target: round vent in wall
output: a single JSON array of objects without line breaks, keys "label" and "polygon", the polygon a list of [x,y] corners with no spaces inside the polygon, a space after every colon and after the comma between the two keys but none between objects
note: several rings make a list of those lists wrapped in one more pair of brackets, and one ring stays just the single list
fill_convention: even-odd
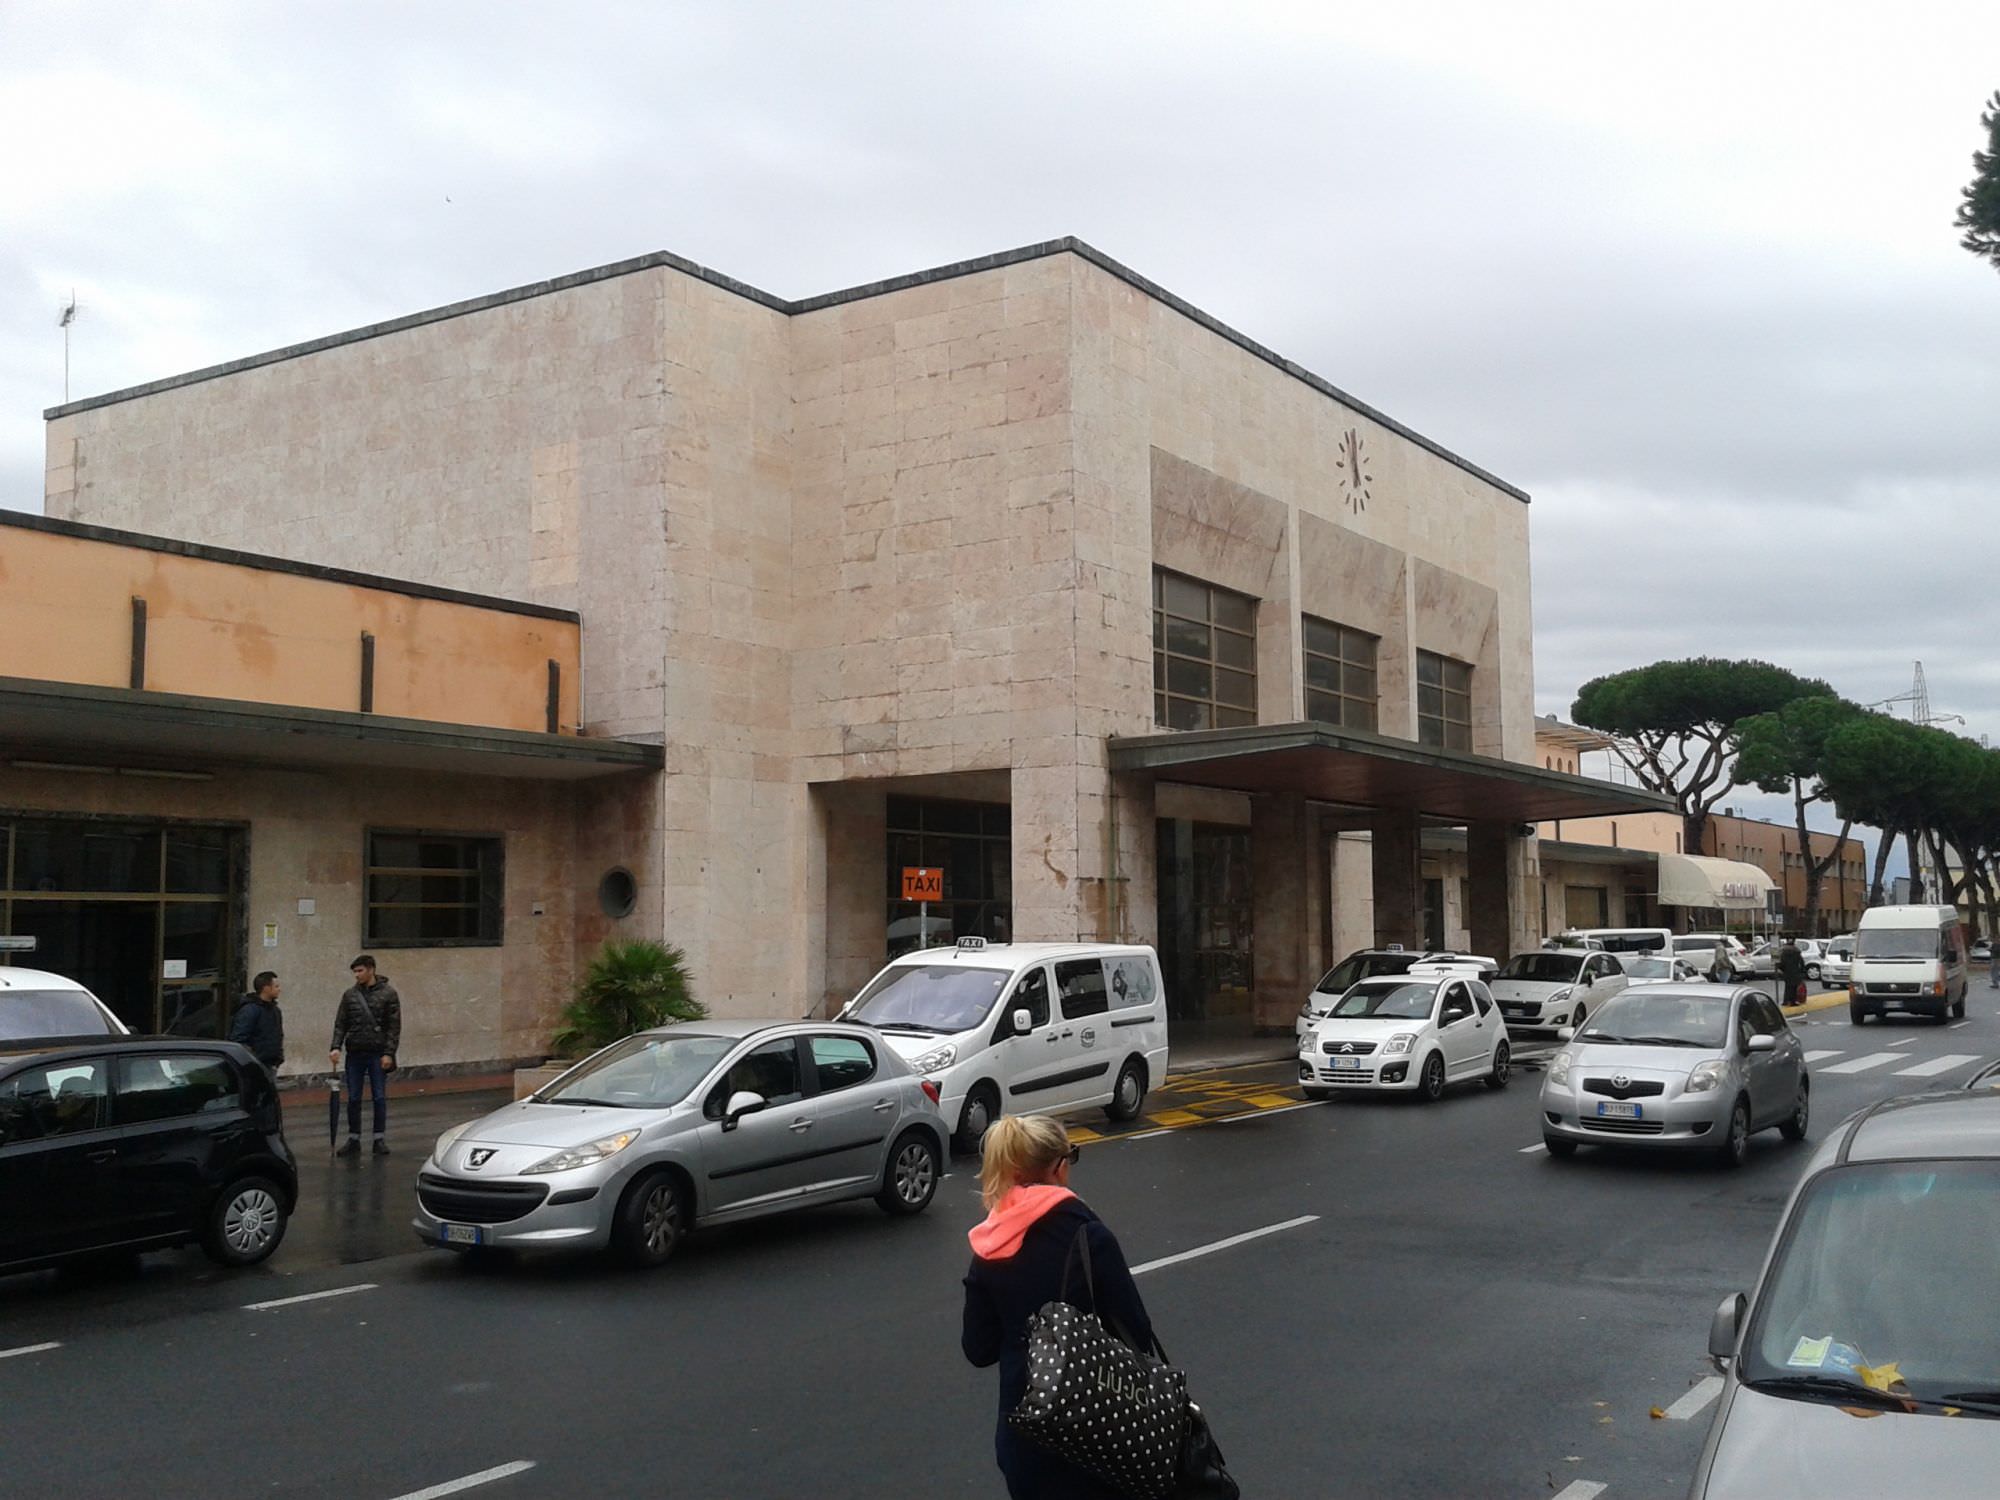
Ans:
[{"label": "round vent in wall", "polygon": [[613,867],[601,877],[598,887],[598,898],[602,912],[608,917],[616,919],[628,916],[635,908],[637,896],[636,880],[630,871],[622,867]]}]

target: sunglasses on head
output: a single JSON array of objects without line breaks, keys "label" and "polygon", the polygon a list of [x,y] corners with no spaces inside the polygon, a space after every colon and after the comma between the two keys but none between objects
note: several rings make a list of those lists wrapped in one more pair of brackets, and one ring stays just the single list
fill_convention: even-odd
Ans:
[{"label": "sunglasses on head", "polygon": [[1080,1144],[1070,1144],[1062,1159],[1069,1165],[1074,1166],[1080,1158],[1082,1148]]}]

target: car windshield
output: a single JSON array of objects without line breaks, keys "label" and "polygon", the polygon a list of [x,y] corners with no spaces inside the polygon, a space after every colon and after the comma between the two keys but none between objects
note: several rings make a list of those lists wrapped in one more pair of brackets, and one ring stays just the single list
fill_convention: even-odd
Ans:
[{"label": "car windshield", "polygon": [[1661,994],[1629,991],[1604,1004],[1579,1036],[1582,1041],[1720,1049],[1728,1034],[1731,999],[1726,993],[1709,996]]},{"label": "car windshield", "polygon": [[979,1025],[990,1012],[1012,970],[950,963],[896,965],[881,972],[862,992],[845,1018],[882,1029],[944,1034],[961,1032]]},{"label": "car windshield", "polygon": [[1423,956],[1415,952],[1393,953],[1359,953],[1351,955],[1329,970],[1315,987],[1317,993],[1340,994],[1362,979],[1385,975],[1406,974]]},{"label": "car windshield", "polygon": [[1330,1014],[1335,1018],[1359,1018],[1425,1020],[1431,1016],[1436,987],[1428,983],[1361,983],[1349,990]]},{"label": "car windshield", "polygon": [[634,1108],[667,1108],[682,1101],[737,1042],[737,1038],[702,1035],[642,1034],[630,1037],[593,1056],[532,1097],[543,1103],[595,1104]]},{"label": "car windshield", "polygon": [[1842,1400],[1838,1382],[1990,1416],[2000,1398],[2000,1319],[1968,1315],[1967,1289],[1992,1285],[2000,1274],[2000,1162],[1972,1160],[1852,1164],[1823,1174],[1804,1190],[1743,1340],[1742,1374],[1748,1384],[1813,1399]]},{"label": "car windshield", "polygon": [[1674,966],[1669,960],[1644,957],[1631,957],[1624,960],[1622,966],[1628,977],[1638,979],[1663,979],[1672,977]]},{"label": "car windshield", "polygon": [[0,1040],[30,1039],[46,1037],[117,1034],[117,1028],[104,1009],[87,992],[71,990],[8,990],[0,993]]},{"label": "car windshield", "polygon": [[1505,979],[1568,984],[1576,982],[1584,960],[1578,957],[1550,952],[1521,953],[1509,960],[1498,972],[1498,979]]},{"label": "car windshield", "polygon": [[1862,931],[1858,936],[1855,954],[1858,958],[1890,960],[1898,959],[1934,961],[1943,956],[1943,933],[1936,928],[1875,928]]}]

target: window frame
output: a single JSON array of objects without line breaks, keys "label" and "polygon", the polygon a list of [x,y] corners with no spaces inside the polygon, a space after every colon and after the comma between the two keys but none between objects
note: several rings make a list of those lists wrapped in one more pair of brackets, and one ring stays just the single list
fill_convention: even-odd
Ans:
[{"label": "window frame", "polygon": [[[839,1033],[814,1033],[803,1036],[805,1058],[810,1069],[811,1097],[820,1097],[867,1085],[879,1076],[881,1064],[875,1047],[862,1038]],[[821,1074],[822,1065],[815,1051],[816,1045],[821,1042],[842,1043],[858,1047],[868,1062],[868,1070],[865,1075],[848,1081],[826,1085]]]},{"label": "window frame", "polygon": [[[246,1108],[244,1074],[222,1053],[130,1050],[114,1054],[111,1059],[111,1125],[123,1128],[168,1125]],[[127,1074],[138,1064],[147,1062],[219,1068],[229,1081],[229,1092],[192,1110],[132,1117],[126,1115],[123,1100],[166,1091],[128,1086]],[[170,1092],[183,1092],[178,1086]]]},{"label": "window frame", "polygon": [[[36,1074],[46,1075],[53,1071],[66,1071],[78,1068],[92,1068],[96,1070],[98,1108],[95,1123],[73,1130],[51,1130],[15,1139],[0,1134],[0,1147],[44,1146],[48,1143],[113,1129],[112,1054],[97,1054],[37,1063],[11,1071],[0,1079],[0,1091],[12,1087],[18,1099],[20,1080]],[[49,1086],[49,1099],[53,1105],[55,1091]]]},{"label": "window frame", "polygon": [[[1379,650],[1380,636],[1309,613],[1301,613],[1302,678],[1306,719],[1367,732],[1379,732],[1380,696]],[[1332,664],[1341,688],[1332,690],[1312,685],[1312,665],[1315,660]],[[1349,667],[1366,671],[1373,692],[1365,699],[1346,691]],[[1334,632],[1334,654],[1315,648],[1313,642],[1315,629]],[[1330,700],[1335,711],[1332,717],[1315,711],[1315,699]],[[1366,645],[1366,662],[1349,653],[1355,643]],[[1358,705],[1366,712],[1350,715],[1348,705]]]},{"label": "window frame", "polygon": [[[1417,726],[1419,743],[1433,748],[1470,753],[1473,749],[1472,692],[1474,666],[1455,657],[1420,649],[1415,653],[1418,700]],[[1436,712],[1427,712],[1424,706],[1427,694],[1436,694]],[[1462,717],[1454,716],[1453,709],[1461,711]],[[1453,682],[1455,676],[1462,677],[1462,683]],[[1427,680],[1427,670],[1436,674]]]},{"label": "window frame", "polygon": [[[1154,567],[1152,589],[1154,664],[1153,690],[1155,723],[1160,728],[1183,731],[1254,726],[1259,720],[1257,598],[1169,569]],[[1203,591],[1204,617],[1199,619],[1179,608],[1169,608],[1166,596],[1168,580]],[[1172,622],[1202,628],[1207,634],[1209,648],[1205,657],[1172,647]],[[1206,695],[1173,686],[1174,663],[1188,663],[1208,672]],[[1247,682],[1248,704],[1224,700],[1217,691],[1222,672]],[[1243,643],[1246,666],[1223,660],[1217,649],[1218,634]],[[1242,606],[1247,629],[1222,620],[1218,599]],[[1176,703],[1196,705],[1201,710],[1199,723],[1175,724],[1172,717]]]},{"label": "window frame", "polygon": [[[1054,961],[1050,964],[1051,978],[1054,989],[1054,1002],[1064,1022],[1093,1019],[1110,1013],[1111,992],[1102,958],[1080,958]],[[1065,983],[1062,971],[1065,967],[1080,968],[1086,966],[1094,967],[1097,973],[1096,1008],[1071,1010],[1071,993]]]},{"label": "window frame", "polygon": [[[505,944],[506,840],[503,834],[371,825],[363,829],[362,945],[364,949],[415,949],[497,947]],[[378,910],[414,910],[471,910],[479,930],[473,935],[403,938],[375,932],[375,915]],[[447,841],[474,849],[475,863],[447,869],[379,864],[374,859],[377,838],[402,838]],[[376,900],[374,884],[376,877],[465,878],[472,892],[472,899],[458,902],[397,902]],[[474,846],[490,846],[493,892],[489,903],[483,889],[486,867]],[[491,933],[486,932],[488,912],[491,916]]]}]

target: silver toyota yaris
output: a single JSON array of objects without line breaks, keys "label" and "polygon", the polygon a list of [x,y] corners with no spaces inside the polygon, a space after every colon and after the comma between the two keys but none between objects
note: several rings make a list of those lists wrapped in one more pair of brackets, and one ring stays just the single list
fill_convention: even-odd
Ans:
[{"label": "silver toyota yaris", "polygon": [[1581,1143],[1706,1150],[1727,1166],[1741,1165],[1752,1133],[1775,1125],[1789,1141],[1804,1140],[1809,1123],[1810,1085],[1802,1045],[1769,995],[1750,987],[1682,983],[1631,987],[1599,1009],[1579,1032],[1562,1031],[1566,1044],[1548,1063],[1540,1099],[1544,1144],[1552,1157],[1570,1156]]},{"label": "silver toyota yaris", "polygon": [[837,1023],[706,1020],[638,1033],[591,1056],[533,1095],[443,1133],[419,1175],[416,1233],[428,1245],[449,1249],[610,1249],[636,1265],[664,1263],[691,1227],[869,1196],[890,1214],[916,1214],[929,1205],[941,1175],[948,1138],[933,1089],[870,1029]]}]

